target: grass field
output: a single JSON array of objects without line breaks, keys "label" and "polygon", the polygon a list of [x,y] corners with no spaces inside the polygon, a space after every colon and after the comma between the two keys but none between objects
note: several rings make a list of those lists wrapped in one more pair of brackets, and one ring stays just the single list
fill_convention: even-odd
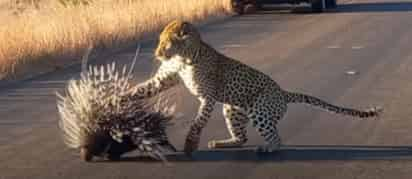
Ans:
[{"label": "grass field", "polygon": [[202,21],[211,16],[226,14],[230,11],[229,0],[92,0],[86,5],[63,5],[60,0],[0,0],[0,20],[2,24],[0,28],[0,79],[9,78],[23,67],[30,68],[32,64],[41,62],[53,66],[53,63],[60,63],[64,60],[70,60],[77,59],[89,45],[98,48],[111,48],[120,46],[129,42],[135,42],[146,34],[158,30],[172,19],[183,19],[191,21]]}]

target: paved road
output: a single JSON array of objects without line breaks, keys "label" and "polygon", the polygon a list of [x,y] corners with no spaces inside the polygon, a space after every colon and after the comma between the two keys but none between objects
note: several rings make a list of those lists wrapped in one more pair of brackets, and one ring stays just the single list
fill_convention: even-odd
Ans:
[{"label": "paved road", "polygon": [[[326,113],[301,105],[292,105],[285,120],[280,122],[280,132],[286,146],[277,154],[255,155],[252,147],[263,142],[251,128],[250,141],[245,149],[209,151],[206,147],[207,140],[229,137],[221,115],[221,110],[217,110],[203,134],[200,151],[195,153],[193,162],[188,160],[180,154],[170,155],[171,167],[158,162],[142,161],[131,158],[118,162],[106,162],[84,163],[62,144],[56,126],[57,117],[54,92],[62,89],[66,80],[78,74],[78,67],[67,69],[2,89],[0,95],[0,178],[196,178],[314,178],[410,178],[412,171],[412,84],[410,78],[412,70],[412,1],[401,1],[356,0],[341,2],[337,11],[323,14],[302,13],[299,9],[292,13],[281,10],[270,11],[260,14],[231,18],[201,28],[205,39],[221,51],[261,70],[270,75],[281,84],[284,88],[315,95],[337,104],[362,108],[380,104],[386,111],[380,120],[358,120]],[[172,142],[181,149],[187,128],[186,121],[192,119],[195,113],[198,102],[181,87],[175,89],[181,98],[179,111],[184,115],[170,130]],[[149,58],[154,44],[146,44],[136,70],[141,81],[153,71],[153,65]],[[105,60],[115,59],[120,63],[128,63],[134,52],[130,51]],[[356,71],[356,75],[348,75],[346,71]]]}]

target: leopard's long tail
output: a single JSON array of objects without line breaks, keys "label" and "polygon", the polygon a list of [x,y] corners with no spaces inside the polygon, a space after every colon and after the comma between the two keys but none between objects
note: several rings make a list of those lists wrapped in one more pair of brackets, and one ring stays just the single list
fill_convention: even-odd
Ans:
[{"label": "leopard's long tail", "polygon": [[318,107],[332,113],[347,115],[354,116],[362,118],[365,118],[378,116],[383,112],[383,108],[379,107],[374,107],[370,109],[365,110],[361,110],[342,107],[331,104],[327,102],[316,97],[304,94],[292,92],[289,92],[285,91],[285,95],[287,96],[287,99],[286,99],[288,103],[304,103],[309,105]]}]

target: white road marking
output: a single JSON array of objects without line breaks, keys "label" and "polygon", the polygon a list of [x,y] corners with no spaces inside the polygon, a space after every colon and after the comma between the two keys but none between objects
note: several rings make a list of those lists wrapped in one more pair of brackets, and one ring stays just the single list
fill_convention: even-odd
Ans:
[{"label": "white road marking", "polygon": [[358,74],[358,71],[352,70],[346,71],[346,74],[349,75],[354,75]]},{"label": "white road marking", "polygon": [[222,48],[239,48],[244,47],[247,45],[235,44],[225,44],[227,45],[223,45]]},{"label": "white road marking", "polygon": [[327,46],[328,49],[335,49],[342,48],[338,45],[330,45],[332,46]]},{"label": "white road marking", "polygon": [[355,50],[363,49],[365,47],[363,46],[353,46],[351,47],[354,51]]}]

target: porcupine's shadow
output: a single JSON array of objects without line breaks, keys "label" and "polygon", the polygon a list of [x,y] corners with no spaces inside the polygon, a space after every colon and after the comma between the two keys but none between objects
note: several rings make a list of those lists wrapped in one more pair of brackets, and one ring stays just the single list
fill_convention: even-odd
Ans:
[{"label": "porcupine's shadow", "polygon": [[[257,153],[251,148],[239,148],[216,150],[203,150],[195,152],[191,158],[181,153],[173,154],[167,156],[167,159],[172,162],[180,162],[199,161],[203,162],[224,161],[259,161],[263,162],[290,161],[308,161],[337,160],[397,160],[412,159],[412,146],[363,146],[329,145],[290,145],[283,147],[280,151],[273,153]],[[115,162],[153,162],[157,161],[147,157],[125,157]]]}]

